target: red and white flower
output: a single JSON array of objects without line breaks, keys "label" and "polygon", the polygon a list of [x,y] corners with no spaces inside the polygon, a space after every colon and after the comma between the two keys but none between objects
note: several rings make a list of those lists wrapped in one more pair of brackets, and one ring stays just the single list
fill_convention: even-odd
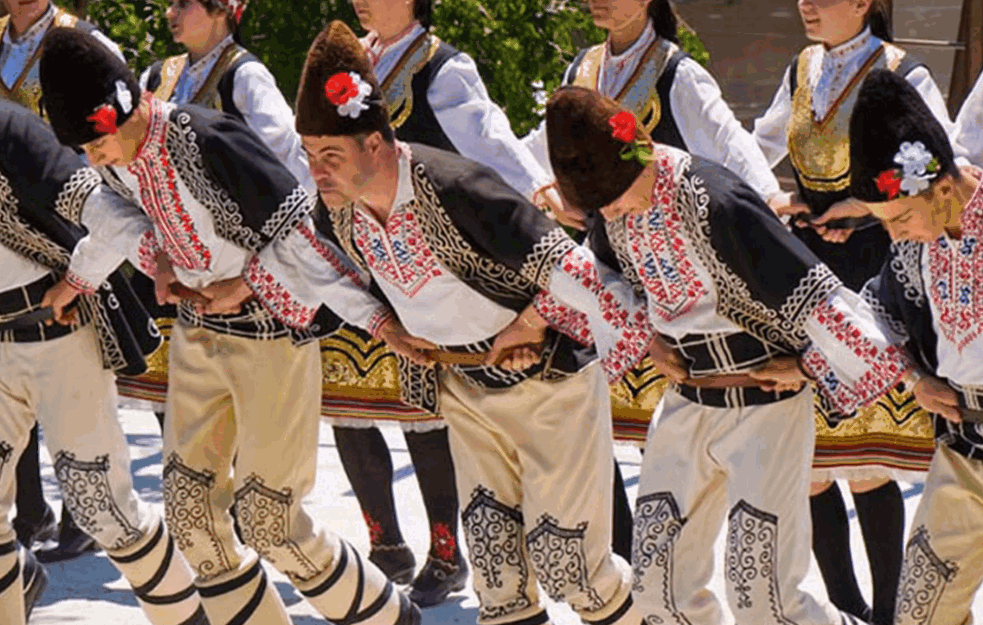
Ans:
[{"label": "red and white flower", "polygon": [[356,72],[340,72],[330,76],[325,85],[325,93],[328,100],[337,107],[339,115],[357,119],[361,113],[370,107],[364,102],[372,94],[372,86]]},{"label": "red and white flower", "polygon": [[117,111],[111,104],[103,104],[94,111],[86,120],[93,123],[96,131],[105,134],[115,134],[118,132],[117,119]]},{"label": "red and white flower", "polygon": [[903,142],[894,158],[894,162],[902,167],[881,172],[876,179],[877,188],[887,196],[888,200],[893,200],[899,196],[908,197],[917,195],[928,189],[932,180],[938,177],[941,168],[937,159],[925,146],[920,140],[913,142]]}]

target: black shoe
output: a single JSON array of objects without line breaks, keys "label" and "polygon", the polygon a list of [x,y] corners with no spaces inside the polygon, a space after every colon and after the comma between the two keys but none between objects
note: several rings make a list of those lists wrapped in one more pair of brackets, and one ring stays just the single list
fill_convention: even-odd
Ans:
[{"label": "black shoe", "polygon": [[46,509],[40,523],[36,525],[25,524],[21,522],[19,517],[12,522],[16,533],[18,542],[30,551],[35,541],[43,543],[44,542],[57,539],[59,530],[58,523],[53,511],[50,506],[46,506]]},{"label": "black shoe", "polygon": [[44,592],[48,585],[48,575],[46,570],[38,561],[32,552],[28,549],[24,549],[24,557],[22,573],[25,608],[25,624],[29,619],[32,611],[35,606]]},{"label": "black shoe", "polygon": [[421,607],[430,607],[438,605],[445,601],[450,593],[460,591],[465,588],[469,570],[466,561],[459,552],[455,562],[451,563],[429,556],[424,566],[412,583],[409,597],[413,602]]},{"label": "black shoe", "polygon": [[37,558],[40,562],[47,563],[61,562],[74,559],[86,553],[100,550],[93,538],[81,530],[70,517],[66,522],[64,518],[59,534],[57,546],[49,549],[40,549],[36,551]]},{"label": "black shoe", "polygon": [[407,584],[412,580],[416,562],[413,553],[405,544],[395,546],[379,545],[371,547],[369,560],[379,568],[394,584]]}]

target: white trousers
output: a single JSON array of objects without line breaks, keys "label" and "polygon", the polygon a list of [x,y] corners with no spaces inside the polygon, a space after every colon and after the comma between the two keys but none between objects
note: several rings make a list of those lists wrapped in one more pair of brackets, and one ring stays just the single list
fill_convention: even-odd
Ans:
[{"label": "white trousers", "polygon": [[929,469],[922,498],[916,511],[906,549],[899,587],[895,618],[896,625],[968,625],[973,622],[971,606],[983,580],[983,461],[967,459],[946,445],[939,445]]},{"label": "white trousers", "polygon": [[689,623],[693,625],[721,625],[724,621],[719,600],[708,588],[715,563],[714,545],[723,523],[727,522],[727,553],[723,560],[728,602],[738,625],[795,624],[802,625],[839,625],[854,622],[829,604],[823,604],[799,588],[810,564],[811,525],[808,495],[814,436],[812,391],[807,390],[787,400],[766,405],[731,409],[699,406],[670,389],[657,407],[649,430],[642,465],[635,516],[633,544],[634,598],[647,623]]},{"label": "white trousers", "polygon": [[[0,546],[11,543],[16,538],[9,519],[16,488],[15,466],[36,420],[42,426],[65,503],[80,528],[94,538],[131,583],[150,621],[159,625],[188,622],[200,609],[200,601],[192,586],[191,572],[183,558],[167,554],[173,547],[159,517],[150,506],[139,500],[133,489],[128,445],[118,419],[114,373],[102,367],[96,334],[92,327],[83,327],[68,335],[48,341],[27,343],[0,343]],[[8,553],[0,559],[0,576],[7,572],[13,556]],[[19,581],[16,590],[17,600],[22,602]]]},{"label": "white trousers", "polygon": [[561,381],[545,381],[535,378],[506,389],[486,389],[448,370],[441,373],[441,409],[447,423],[460,500],[465,507],[462,514],[475,590],[480,602],[478,623],[544,623],[546,615],[538,597],[537,582],[554,600],[567,602],[586,622],[638,625],[639,616],[630,605],[629,565],[611,551],[613,452],[608,385],[597,363]]}]

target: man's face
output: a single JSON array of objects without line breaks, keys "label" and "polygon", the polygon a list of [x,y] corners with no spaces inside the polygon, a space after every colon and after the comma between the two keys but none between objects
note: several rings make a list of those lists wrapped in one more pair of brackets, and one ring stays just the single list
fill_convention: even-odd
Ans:
[{"label": "man's face", "polygon": [[376,31],[383,30],[392,31],[392,25],[395,24],[401,27],[410,24],[413,20],[413,2],[408,3],[404,0],[352,0],[352,4],[361,25],[365,30]]},{"label": "man's face", "polygon": [[302,136],[301,140],[308,157],[310,171],[316,183],[320,197],[328,208],[341,208],[360,198],[365,187],[375,173],[376,169],[373,159],[366,148],[354,137],[342,136]]},{"label": "man's face", "polygon": [[938,239],[943,233],[950,219],[936,210],[936,202],[927,198],[925,193],[914,197],[898,198],[892,201],[866,204],[871,213],[880,219],[883,225],[893,240],[909,240],[928,243]]},{"label": "man's face", "polygon": [[129,154],[119,132],[115,134],[108,134],[81,146],[90,164],[95,167],[102,166],[121,166],[126,165],[133,160],[135,154]]},{"label": "man's face", "polygon": [[640,18],[647,10],[648,5],[651,0],[588,0],[588,7],[594,22],[600,28],[611,30],[619,28]]},{"label": "man's face", "polygon": [[175,42],[187,45],[196,45],[206,41],[211,34],[216,20],[224,20],[224,15],[212,16],[198,0],[171,0],[166,12],[169,29]]}]

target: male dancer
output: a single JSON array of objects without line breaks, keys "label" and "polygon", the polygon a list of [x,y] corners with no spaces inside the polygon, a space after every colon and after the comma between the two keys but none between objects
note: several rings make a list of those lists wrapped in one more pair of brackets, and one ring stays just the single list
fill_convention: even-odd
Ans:
[{"label": "male dancer", "polygon": [[[356,262],[358,274],[391,311],[376,312],[361,325],[375,336],[409,331],[420,338],[403,353],[449,365],[436,374],[440,414],[447,420],[459,496],[467,502],[462,517],[482,624],[543,624],[549,619],[538,597],[537,583],[555,600],[568,602],[586,623],[637,624],[640,618],[631,605],[628,565],[610,550],[613,455],[608,388],[598,363],[578,359],[573,343],[557,334],[537,332],[532,341],[542,345],[541,353],[510,355],[511,368],[485,364],[485,353],[499,330],[513,321],[565,261],[580,266],[580,249],[558,226],[487,167],[455,154],[424,145],[399,143],[392,134],[387,107],[362,46],[345,24],[334,22],[317,37],[308,54],[297,102],[297,123],[320,193],[319,232]],[[331,297],[313,282],[331,269],[330,261],[306,252],[310,245],[293,234],[293,258],[278,248],[261,251],[249,278],[258,297],[272,310],[282,310],[281,300],[289,295],[290,309],[312,309],[324,302],[337,309],[372,308],[355,299]],[[644,351],[649,334],[625,322],[625,351]],[[603,305],[617,319],[630,319],[629,303],[615,303],[632,291],[623,289]]]},{"label": "male dancer", "polygon": [[[90,235],[76,247],[68,279],[53,287],[51,302],[57,312],[80,292],[90,291],[125,250],[143,273],[155,277],[159,299],[181,286],[199,293],[178,301],[178,320],[172,335],[164,440],[163,488],[168,524],[197,575],[196,581],[208,619],[216,623],[289,624],[282,600],[263,572],[259,554],[285,573],[312,605],[328,619],[352,625],[406,625],[419,622],[419,610],[342,539],[323,528],[306,511],[301,500],[313,487],[318,427],[319,364],[312,336],[293,334],[253,300],[243,276],[255,255],[281,244],[288,235],[309,231],[311,198],[266,145],[239,120],[203,109],[165,103],[141,92],[131,71],[86,33],[56,28],[45,39],[41,70],[45,107],[61,143],[82,147],[105,181],[127,201],[92,213],[87,224]],[[234,502],[245,545],[235,539],[229,509]],[[242,304],[225,304],[233,293]]]},{"label": "male dancer", "polygon": [[[7,13],[0,22],[0,100],[14,101],[43,116],[40,106],[41,90],[38,72],[41,42],[47,31],[56,26],[76,28],[90,33],[122,60],[122,55],[118,47],[94,26],[46,0],[23,2],[15,0],[2,0]],[[44,499],[40,475],[38,428],[34,426],[30,440],[17,464],[17,515],[13,523],[19,539],[29,550],[35,541],[42,543],[49,539],[58,539],[58,544],[53,548],[41,548],[37,555],[41,561],[50,562],[70,559],[96,548],[93,538],[82,531],[74,521],[67,506],[63,508],[60,526],[56,527],[53,511]]]},{"label": "male dancer", "polygon": [[73,247],[85,235],[79,216],[120,201],[74,151],[61,145],[43,119],[15,103],[0,103],[0,267],[0,455],[0,610],[6,623],[23,624],[25,619],[14,533],[8,519],[14,496],[13,460],[26,444],[35,421],[42,423],[66,507],[81,526],[106,552],[131,585],[149,620],[156,625],[201,625],[207,623],[186,562],[174,552],[174,542],[153,508],[139,500],[133,489],[128,446],[118,419],[114,371],[138,372],[144,367],[144,358],[161,343],[152,323],[122,276],[115,272],[78,302],[77,319],[65,325],[40,324],[47,303],[46,293],[67,270]]},{"label": "male dancer", "polygon": [[972,620],[971,605],[983,579],[983,443],[983,312],[983,275],[979,270],[983,232],[983,181],[978,170],[957,168],[948,136],[914,88],[895,74],[879,70],[871,73],[863,84],[850,121],[851,191],[882,223],[896,243],[880,274],[863,289],[884,325],[907,338],[907,350],[921,370],[909,383],[919,404],[933,414],[937,446],[910,531],[897,596],[894,623],[898,625],[954,625]]},{"label": "male dancer", "polygon": [[[633,549],[634,595],[646,622],[684,622],[717,625],[723,622],[722,608],[707,586],[713,566],[713,543],[726,516],[728,523],[726,591],[736,621],[742,623],[788,622],[838,625],[858,622],[799,589],[809,563],[809,479],[813,440],[812,391],[800,389],[807,376],[814,379],[829,402],[844,414],[876,398],[899,381],[909,367],[905,358],[873,321],[872,311],[791,235],[758,194],[723,166],[652,141],[632,113],[599,93],[579,87],[563,87],[547,105],[550,158],[563,198],[572,206],[604,217],[589,234],[590,246],[601,260],[621,269],[625,278],[647,299],[648,320],[660,334],[655,361],[675,382],[658,405],[648,436],[640,479]],[[551,288],[568,305],[581,306],[580,289]],[[544,317],[558,322],[573,318],[561,307],[540,305]]]}]

